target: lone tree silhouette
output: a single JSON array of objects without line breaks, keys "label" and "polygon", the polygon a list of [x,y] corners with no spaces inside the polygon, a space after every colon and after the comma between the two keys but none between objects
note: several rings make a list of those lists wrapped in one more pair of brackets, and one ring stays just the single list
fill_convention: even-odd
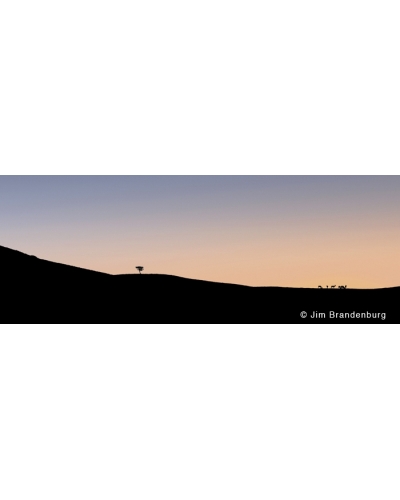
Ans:
[{"label": "lone tree silhouette", "polygon": [[144,267],[140,266],[137,266],[136,268],[139,272],[140,275],[142,271],[143,271]]}]

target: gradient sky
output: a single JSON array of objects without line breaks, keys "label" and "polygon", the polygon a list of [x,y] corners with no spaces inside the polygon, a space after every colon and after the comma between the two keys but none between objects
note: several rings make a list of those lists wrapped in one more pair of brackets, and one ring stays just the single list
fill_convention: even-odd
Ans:
[{"label": "gradient sky", "polygon": [[147,273],[162,273],[201,279],[261,286],[317,287],[336,284],[362,288],[400,286],[400,176],[0,176],[0,244],[44,259],[115,274],[136,272],[135,266],[142,265]]}]

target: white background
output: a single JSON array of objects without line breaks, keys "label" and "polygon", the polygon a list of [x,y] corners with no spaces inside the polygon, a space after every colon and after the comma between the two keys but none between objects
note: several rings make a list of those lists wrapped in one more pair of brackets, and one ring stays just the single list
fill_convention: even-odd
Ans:
[{"label": "white background", "polygon": [[400,433],[398,334],[394,329],[363,328],[259,326],[248,327],[168,326],[131,326],[117,328],[101,327],[11,327],[0,334],[0,439],[1,497],[8,500],[29,498],[52,499],[201,499],[294,499],[398,499],[400,486],[398,481]]},{"label": "white background", "polygon": [[399,164],[400,69],[397,61],[400,42],[398,2],[339,0],[333,2],[280,0],[272,1],[179,0],[113,1],[70,0],[66,2],[13,0],[2,0],[0,10],[0,134],[1,140],[0,163],[5,172],[33,173],[196,173],[203,174],[334,173],[394,173]]},{"label": "white background", "polygon": [[[0,497],[6,499],[175,499],[382,499],[399,499],[399,341],[394,327],[208,326],[134,326],[91,326],[3,326],[0,333]],[[396,1],[296,2],[170,2],[72,1],[66,2],[2,0],[0,8],[0,174],[394,174],[399,164],[399,9]]]}]

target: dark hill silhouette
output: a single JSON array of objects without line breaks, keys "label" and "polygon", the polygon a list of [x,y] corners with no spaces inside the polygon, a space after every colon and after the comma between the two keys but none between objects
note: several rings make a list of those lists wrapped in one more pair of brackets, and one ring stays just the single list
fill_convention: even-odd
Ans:
[{"label": "dark hill silhouette", "polygon": [[[328,323],[398,323],[400,315],[397,306],[400,296],[400,287],[367,290],[329,288],[319,289],[272,287],[255,287],[198,280],[168,275],[150,274],[112,275],[48,261],[0,246],[2,305],[0,323],[103,324],[159,323],[210,324]],[[330,317],[330,311],[337,313],[363,313],[366,317]],[[385,313],[385,321],[379,317],[367,317],[367,314]],[[303,311],[307,313],[306,319],[299,316]],[[325,313],[325,318],[316,313]]]}]

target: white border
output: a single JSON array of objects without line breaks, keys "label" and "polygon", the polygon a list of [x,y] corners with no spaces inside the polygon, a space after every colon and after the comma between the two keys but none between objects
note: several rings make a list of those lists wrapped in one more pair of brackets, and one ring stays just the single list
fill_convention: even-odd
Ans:
[{"label": "white border", "polygon": [[91,174],[141,174],[164,175],[201,174],[298,174],[393,174],[399,167],[400,68],[396,63],[400,42],[398,1],[366,2],[355,0],[334,3],[296,2],[229,2],[225,0],[185,3],[177,0],[167,3],[156,0],[145,2],[95,2],[88,0],[51,5],[41,0],[34,5],[30,2],[6,2],[0,13],[0,30],[2,47],[2,77],[0,81],[0,165],[2,174]]},{"label": "white border", "polygon": [[23,329],[12,327],[0,334],[0,385],[2,404],[0,435],[1,497],[9,499],[39,498],[46,500],[73,498],[77,500],[96,499],[222,499],[306,498],[311,500],[330,499],[378,498],[395,499],[399,497],[398,464],[400,403],[396,397],[400,375],[398,356],[400,343],[396,328],[386,327],[384,333],[373,326],[339,328],[264,326],[219,328],[203,326],[171,326],[161,328],[128,326],[87,328],[40,326]]}]

